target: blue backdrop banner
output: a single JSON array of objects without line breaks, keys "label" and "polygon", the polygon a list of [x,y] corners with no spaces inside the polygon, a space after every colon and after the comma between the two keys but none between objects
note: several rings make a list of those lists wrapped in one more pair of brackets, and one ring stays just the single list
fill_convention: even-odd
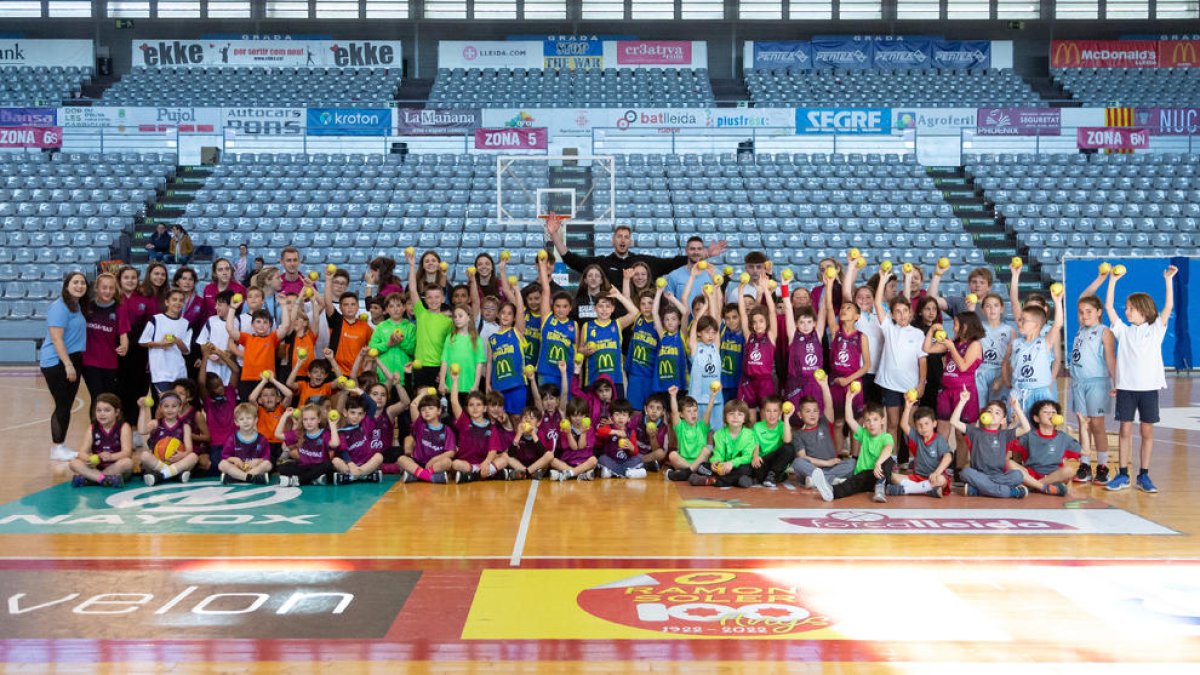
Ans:
[{"label": "blue backdrop banner", "polygon": [[811,41],[812,49],[813,68],[852,70],[867,70],[873,68],[874,41],[856,40],[851,37],[831,37],[815,38]]},{"label": "blue backdrop banner", "polygon": [[756,69],[773,69],[806,70],[813,68],[811,43],[804,41],[777,41],[761,42],[755,41],[753,45],[753,62],[752,67]]},{"label": "blue backdrop banner", "polygon": [[931,67],[941,69],[966,70],[991,68],[991,41],[976,41],[936,41],[932,43]]},{"label": "blue backdrop banner", "polygon": [[904,40],[886,41],[874,41],[874,50],[873,65],[877,70],[898,69],[922,69],[930,67],[933,40],[926,38],[909,38]]}]

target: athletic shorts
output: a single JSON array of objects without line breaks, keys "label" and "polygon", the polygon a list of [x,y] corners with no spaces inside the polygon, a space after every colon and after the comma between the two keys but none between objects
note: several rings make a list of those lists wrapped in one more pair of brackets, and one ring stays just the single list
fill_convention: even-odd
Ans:
[{"label": "athletic shorts", "polygon": [[628,389],[627,398],[634,410],[640,410],[644,409],[645,402],[652,392],[653,376],[651,375],[643,377],[641,376],[631,375],[628,379]]},{"label": "athletic shorts", "polygon": [[1073,380],[1071,385],[1072,407],[1075,412],[1086,417],[1102,417],[1108,414],[1112,409],[1113,397],[1110,396],[1111,382],[1108,377]]},{"label": "athletic shorts", "polygon": [[820,386],[814,378],[810,377],[801,379],[799,383],[789,382],[788,392],[786,398],[799,410],[802,398],[811,397],[816,401],[822,414],[824,414],[824,397]]},{"label": "athletic shorts", "polygon": [[[961,389],[943,389],[938,393],[936,405],[936,416],[939,421],[949,421],[960,399]],[[976,391],[970,391],[971,395],[963,409],[961,416],[961,421],[971,425],[977,421],[980,411],[980,403]]]},{"label": "athletic shorts", "polygon": [[[738,398],[744,402],[751,408],[759,408],[765,399],[775,394],[775,383],[773,378],[769,376],[746,377],[741,383],[738,390]],[[719,412],[714,409],[714,417]]]},{"label": "athletic shorts", "polygon": [[526,406],[527,400],[527,389],[523,386],[517,386],[513,388],[499,393],[504,396],[504,407],[507,414],[514,415],[518,415],[523,411]]},{"label": "athletic shorts", "polygon": [[1025,411],[1026,415],[1029,416],[1033,404],[1039,401],[1046,400],[1057,402],[1057,392],[1052,388],[1046,388],[1026,389],[1012,388],[1011,395],[1016,397],[1019,403]]},{"label": "athletic shorts", "polygon": [[903,407],[905,403],[905,392],[900,392],[881,387],[882,401],[883,405],[888,408]]},{"label": "athletic shorts", "polygon": [[[839,417],[844,413],[846,398],[848,394],[848,387],[844,386],[840,386],[832,382],[833,376],[831,376],[829,385],[833,404],[835,417]],[[861,416],[864,406],[864,394],[861,390],[858,394],[853,396],[852,409],[856,416]]]},{"label": "athletic shorts", "polygon": [[1135,422],[1135,411],[1139,422],[1144,423],[1155,424],[1160,421],[1159,406],[1159,390],[1145,391],[1138,391],[1118,390],[1116,400],[1116,420],[1120,422]]}]

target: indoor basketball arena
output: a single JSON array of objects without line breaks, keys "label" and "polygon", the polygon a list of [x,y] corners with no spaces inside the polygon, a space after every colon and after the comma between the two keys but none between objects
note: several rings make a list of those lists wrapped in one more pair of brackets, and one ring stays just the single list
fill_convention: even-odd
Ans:
[{"label": "indoor basketball arena", "polygon": [[1193,381],[1200,254],[1200,2],[1184,0],[0,0],[0,393],[0,667],[9,672],[830,673],[1195,672],[1200,650],[1200,495],[1193,482],[1200,424]]}]

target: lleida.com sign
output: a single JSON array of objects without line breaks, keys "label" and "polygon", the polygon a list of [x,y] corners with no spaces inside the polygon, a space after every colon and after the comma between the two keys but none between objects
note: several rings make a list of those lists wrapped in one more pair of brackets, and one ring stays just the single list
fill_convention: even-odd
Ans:
[{"label": "lleida.com sign", "polygon": [[198,481],[185,484],[174,483],[116,491],[97,489],[75,489],[64,483],[0,506],[0,534],[89,533],[231,533],[284,534],[343,533],[353,526],[390,487],[392,483],[365,483],[342,487],[302,487],[223,485],[215,481]]}]

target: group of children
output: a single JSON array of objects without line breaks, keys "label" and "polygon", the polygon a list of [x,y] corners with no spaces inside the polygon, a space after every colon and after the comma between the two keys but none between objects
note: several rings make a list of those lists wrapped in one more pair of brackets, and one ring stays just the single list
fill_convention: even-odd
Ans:
[{"label": "group of children", "polygon": [[[418,262],[410,247],[406,289],[387,267],[367,274],[368,312],[364,313],[344,271],[328,266],[320,292],[315,271],[282,290],[278,274],[265,282],[278,295],[269,309],[259,283],[243,296],[228,289],[215,295],[215,314],[201,330],[195,380],[184,376],[190,336],[173,293],[138,341],[149,351],[152,390],[139,411],[136,433],[124,422],[119,398],[98,396],[84,447],[71,465],[77,486],[91,482],[118,487],[136,471],[148,483],[215,470],[224,481],[294,485],[379,481],[384,473],[432,483],[501,479],[645,478],[650,471],[698,486],[773,487],[793,475],[827,501],[865,491],[882,503],[889,495],[922,494],[940,498],[957,485],[964,494],[1019,499],[1031,491],[1065,496],[1067,481],[1104,483],[1110,491],[1128,487],[1133,422],[1141,422],[1140,490],[1155,492],[1148,473],[1159,390],[1166,387],[1160,347],[1172,311],[1174,266],[1166,268],[1166,303],[1160,313],[1146,293],[1128,296],[1123,321],[1113,302],[1121,269],[1106,265],[1077,302],[1079,325],[1066,362],[1081,441],[1067,435],[1057,389],[1065,311],[1062,284],[1018,302],[1020,259],[1013,259],[1010,293],[1016,324],[1005,322],[1005,298],[993,292],[990,269],[972,270],[965,298],[942,298],[939,287],[950,261],[939,260],[926,289],[921,268],[905,263],[900,279],[886,261],[864,286],[855,285],[867,261],[854,249],[843,262],[822,260],[819,286],[803,289],[786,269],[776,279],[765,255],[750,253],[739,276],[702,261],[692,264],[682,298],[627,272],[621,290],[601,280],[583,321],[571,295],[551,284],[552,259],[539,253],[538,280],[523,288],[487,255],[480,256],[465,285],[450,288],[445,264],[430,251]],[[1104,420],[1114,403],[1120,431],[1118,474],[1110,477]],[[318,355],[313,327],[328,324],[328,344]],[[1106,303],[1094,294],[1107,280]],[[1064,461],[1082,460],[1073,472]]]}]

